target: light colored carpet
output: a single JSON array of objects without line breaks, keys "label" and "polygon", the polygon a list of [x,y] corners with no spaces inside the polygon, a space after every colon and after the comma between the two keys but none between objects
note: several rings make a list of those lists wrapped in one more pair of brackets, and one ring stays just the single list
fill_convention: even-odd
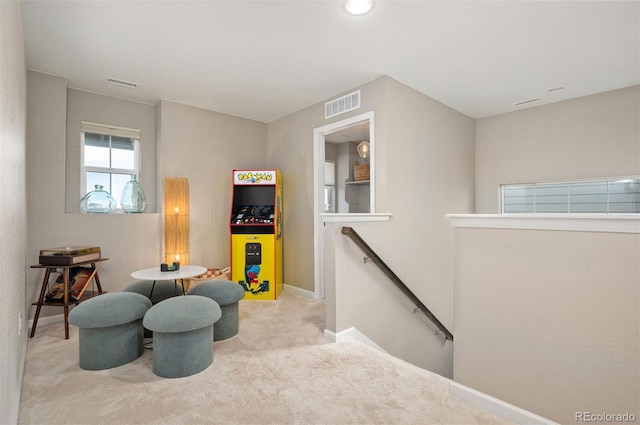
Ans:
[{"label": "light colored carpet", "polygon": [[78,367],[78,329],[72,326],[70,339],[65,341],[62,323],[39,327],[34,338],[29,340],[22,393],[19,424],[360,424],[505,424],[513,423],[449,395],[449,380],[356,342],[335,344],[324,340],[324,301],[310,299],[286,290],[277,301],[240,301],[240,333],[227,340],[214,342],[214,363],[204,371],[186,378],[169,379],[157,377],[152,371],[152,350],[146,350],[142,357],[127,365],[103,371],[84,371]]}]

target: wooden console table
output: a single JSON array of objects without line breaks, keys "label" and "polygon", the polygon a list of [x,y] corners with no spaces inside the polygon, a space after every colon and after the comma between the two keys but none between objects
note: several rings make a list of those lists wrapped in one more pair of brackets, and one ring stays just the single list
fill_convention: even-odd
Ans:
[{"label": "wooden console table", "polygon": [[[34,336],[40,312],[43,305],[50,306],[64,307],[64,317],[65,339],[69,339],[69,328],[68,321],[69,305],[76,305],[85,300],[103,293],[97,270],[96,263],[108,260],[107,257],[88,261],[70,265],[32,265],[31,268],[41,268],[46,269],[38,301],[31,304],[37,306],[30,335],[30,339]],[[91,265],[87,269],[96,270],[92,280],[95,280],[97,291],[85,291],[79,300],[70,300],[69,289],[69,269],[75,267],[84,266]],[[44,299],[48,291],[50,275],[58,269],[62,269],[64,292],[64,296],[62,301],[48,301]]]}]

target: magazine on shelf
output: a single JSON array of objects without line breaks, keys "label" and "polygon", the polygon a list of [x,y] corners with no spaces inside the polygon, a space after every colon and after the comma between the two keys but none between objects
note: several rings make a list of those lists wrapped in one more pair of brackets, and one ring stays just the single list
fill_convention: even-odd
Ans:
[{"label": "magazine on shelf", "polygon": [[70,284],[69,297],[75,301],[80,300],[85,291],[96,274],[97,270],[96,268],[79,268],[79,271],[75,275],[73,281],[74,282]]},{"label": "magazine on shelf", "polygon": [[[69,280],[68,284],[69,288],[69,301],[79,301],[95,276],[97,272],[97,268],[77,267],[73,267],[69,269]],[[48,292],[45,297],[48,302],[64,302],[64,289],[63,276],[62,273],[50,287]]]}]

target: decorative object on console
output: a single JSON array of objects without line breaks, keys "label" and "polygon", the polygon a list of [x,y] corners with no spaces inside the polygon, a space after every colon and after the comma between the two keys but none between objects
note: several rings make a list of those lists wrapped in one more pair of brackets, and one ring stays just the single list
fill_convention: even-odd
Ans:
[{"label": "decorative object on console", "polygon": [[189,192],[188,179],[180,177],[168,177],[164,179],[164,195],[165,263],[170,264],[176,263],[189,264]]},{"label": "decorative object on console", "polygon": [[95,189],[87,193],[80,201],[80,206],[83,213],[102,213],[106,214],[111,213],[115,210],[117,203],[110,193],[104,190],[102,185],[95,185]]},{"label": "decorative object on console", "polygon": [[370,166],[368,165],[360,165],[357,160],[356,162],[355,160],[354,167],[354,181],[366,181],[370,179]]},{"label": "decorative object on console", "polygon": [[125,184],[121,197],[121,201],[120,203],[123,210],[127,213],[141,213],[145,211],[146,207],[146,197],[142,188],[138,181],[136,176],[132,175],[130,181]]},{"label": "decorative object on console", "polygon": [[167,263],[161,263],[160,268],[161,272],[169,272],[176,271],[180,269],[180,263],[175,261],[174,261],[170,267]]},{"label": "decorative object on console", "polygon": [[[354,181],[366,181],[370,179],[370,165],[365,163],[368,161],[361,165],[357,160],[354,164]],[[370,155],[370,146],[369,142],[365,140],[359,143],[356,148],[359,156],[364,159],[367,159]]]}]

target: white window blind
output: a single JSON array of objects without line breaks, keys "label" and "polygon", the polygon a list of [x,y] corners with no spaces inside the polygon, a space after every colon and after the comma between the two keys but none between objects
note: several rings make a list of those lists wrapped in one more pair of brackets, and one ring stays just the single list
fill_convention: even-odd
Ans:
[{"label": "white window blind", "polygon": [[502,186],[502,213],[602,213],[609,214],[640,213],[640,176],[633,177],[599,180],[546,183],[534,183]]},{"label": "white window blind", "polygon": [[141,135],[140,130],[114,126],[82,121],[81,124],[81,132],[115,136],[124,138],[135,139],[140,139]]}]

